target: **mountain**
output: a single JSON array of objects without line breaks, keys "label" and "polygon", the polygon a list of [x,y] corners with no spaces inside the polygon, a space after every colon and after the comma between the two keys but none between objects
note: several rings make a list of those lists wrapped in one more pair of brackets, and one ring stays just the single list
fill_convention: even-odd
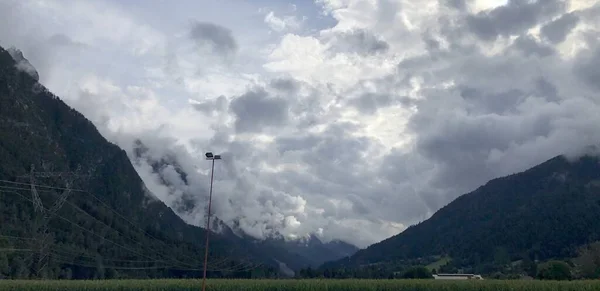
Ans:
[{"label": "mountain", "polygon": [[[0,278],[30,278],[34,277],[87,279],[96,278],[199,277],[203,265],[205,230],[185,223],[176,213],[155,197],[144,185],[124,151],[104,138],[89,120],[66,104],[38,83],[39,75],[19,51],[0,49]],[[208,267],[211,276],[274,276],[277,262],[261,254],[260,250],[243,248],[238,242],[216,233],[211,238],[211,250]]]},{"label": "mountain", "polygon": [[291,241],[285,241],[281,239],[271,239],[271,242],[275,244],[281,244],[283,248],[287,249],[289,252],[297,254],[305,258],[309,262],[309,266],[315,268],[326,262],[342,258],[351,256],[359,250],[356,246],[349,244],[339,240],[335,240],[325,243],[315,235],[308,236],[309,237]]},{"label": "mountain", "polygon": [[[270,258],[279,264],[289,274],[302,268],[311,267],[315,268],[328,261],[340,259],[354,254],[358,249],[357,247],[339,240],[324,243],[315,235],[295,240],[287,240],[280,234],[275,232],[269,237],[262,239],[257,239],[250,236],[234,223],[231,227],[217,217],[213,217],[210,229],[242,245],[251,246],[256,249],[256,252]],[[139,165],[144,162],[151,167],[152,173],[156,175],[161,184],[168,187],[170,195],[174,197],[171,207],[181,216],[186,217],[194,212],[195,208],[200,207],[199,199],[205,200],[207,195],[198,195],[200,190],[193,187],[191,181],[193,173],[188,173],[181,165],[176,154],[172,153],[165,153],[157,156],[148,145],[138,139],[134,143],[134,149],[131,158],[132,163]]]},{"label": "mountain", "polygon": [[327,263],[322,268],[355,268],[360,267],[379,268],[392,270],[415,264],[426,265],[432,263],[447,271],[465,270],[486,273],[504,270],[520,263],[530,263],[537,260],[542,261],[554,258],[571,258],[577,256],[581,246],[600,240],[600,162],[597,155],[590,154],[568,160],[565,156],[558,156],[523,172],[492,180],[474,191],[461,196],[438,211],[428,220],[408,228],[404,232],[361,250],[349,258]]},{"label": "mountain", "polygon": [[279,238],[269,238],[256,242],[269,249],[274,249],[278,248],[286,251],[299,257],[299,261],[291,262],[282,261],[296,270],[309,267],[316,268],[326,262],[350,256],[357,252],[359,249],[355,246],[339,240],[335,240],[330,242],[325,243],[315,235],[311,235],[310,237],[293,240],[286,240],[281,237]]}]

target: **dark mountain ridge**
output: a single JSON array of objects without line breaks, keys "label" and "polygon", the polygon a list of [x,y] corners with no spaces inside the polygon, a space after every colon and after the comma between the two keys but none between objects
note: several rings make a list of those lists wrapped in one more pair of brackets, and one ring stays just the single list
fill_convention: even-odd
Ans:
[{"label": "dark mountain ridge", "polygon": [[359,250],[356,246],[337,240],[331,241],[325,243],[315,235],[311,235],[307,238],[292,240],[286,240],[282,237],[272,237],[261,240],[253,239],[255,243],[262,246],[267,249],[282,249],[302,259],[300,264],[296,262],[291,263],[285,260],[280,260],[296,272],[300,269],[309,267],[316,268],[326,262],[350,256]]},{"label": "dark mountain ridge", "polygon": [[357,267],[377,264],[394,266],[406,262],[428,263],[447,256],[452,259],[452,265],[459,268],[466,267],[484,272],[486,265],[503,265],[510,261],[525,260],[546,260],[554,258],[571,258],[576,256],[579,247],[600,240],[600,164],[598,156],[589,154],[569,160],[564,156],[558,156],[523,172],[492,180],[474,191],[461,196],[438,211],[428,220],[410,227],[403,232],[360,251],[348,258],[324,264],[323,268]]}]

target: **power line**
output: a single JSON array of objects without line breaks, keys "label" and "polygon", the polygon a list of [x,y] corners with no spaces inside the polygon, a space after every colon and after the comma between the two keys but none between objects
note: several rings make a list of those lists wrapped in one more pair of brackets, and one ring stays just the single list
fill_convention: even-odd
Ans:
[{"label": "power line", "polygon": [[[98,197],[92,193],[87,191],[81,191],[83,192],[90,195],[91,196],[97,201],[104,206],[104,207],[112,212],[122,219],[126,221],[133,226],[141,231],[143,234],[157,242],[158,242],[167,247],[170,247],[166,243],[161,240],[158,239],[151,235],[140,227],[122,215],[122,214],[115,210],[110,206]],[[187,265],[188,264],[182,262],[175,259],[172,259],[175,261],[181,264]]]},{"label": "power line", "polygon": [[[106,266],[104,266],[105,268],[137,270],[150,269],[165,269],[185,271],[201,271],[204,269],[196,268],[177,267],[173,265],[168,266],[137,267]],[[260,264],[256,266],[252,266],[252,263],[239,270],[238,267],[248,264],[249,263],[243,262],[227,268],[207,268],[207,271],[216,272],[240,272],[255,269],[262,266],[264,264]],[[122,262],[129,263],[152,263],[165,262],[163,261],[153,260],[149,261],[131,260],[107,259],[102,256],[102,261]],[[58,256],[66,257],[62,254],[66,254],[76,257],[85,257],[93,260],[97,260],[97,258],[86,256],[68,251],[60,250],[61,254],[55,251],[52,251],[53,257]],[[35,250],[27,249],[6,248],[4,249],[0,249],[0,251],[6,251],[11,252],[20,251],[29,252],[27,251],[35,252]],[[62,263],[87,267],[94,267],[96,266],[77,264],[67,260],[63,260]],[[23,238],[11,236],[5,236],[17,239],[31,239],[36,240],[33,238]],[[26,199],[30,200],[18,193],[13,192]],[[59,218],[66,218],[59,216]],[[61,261],[60,259],[55,261]],[[70,220],[69,222],[73,224]],[[106,240],[110,242],[107,238]]]},{"label": "power line", "polygon": [[[62,187],[57,187],[44,185],[38,184],[33,184],[35,186],[41,188],[59,190],[69,190],[75,192],[82,192],[87,193],[87,191],[79,189],[66,188]],[[4,180],[0,179],[0,183],[1,182],[12,184],[27,186],[31,186],[32,184],[30,183],[18,182],[14,181]],[[25,189],[28,190],[30,189]]]},{"label": "power line", "polygon": [[[69,189],[72,191],[85,193],[91,196],[109,210],[141,231],[147,236],[152,239],[160,243],[165,246],[170,247],[166,243],[156,238],[149,234],[140,227],[135,224],[121,214],[115,210],[102,200],[92,193],[84,190],[76,189]],[[66,190],[69,188],[55,187],[38,184],[37,187],[42,188],[60,190]],[[0,180],[2,182],[26,186],[29,186],[29,183],[16,182],[5,180]],[[196,267],[173,258],[168,258],[171,260],[180,264],[186,265],[193,268]],[[87,212],[69,202],[66,202],[86,214],[89,215]],[[219,261],[212,264],[216,265],[225,262],[230,259],[226,258],[221,261]],[[11,188],[9,189],[22,190],[28,190],[21,188]],[[203,247],[203,244],[196,244],[197,247]],[[90,215],[93,219],[97,219]],[[207,233],[210,230],[206,230]],[[199,265],[198,263],[194,265]],[[1,187],[5,186],[0,186]]]},{"label": "power line", "polygon": [[[107,266],[103,265],[103,268],[127,270],[141,270],[162,269],[170,269],[170,266],[161,266],[139,267],[134,267],[112,266]],[[57,262],[61,262],[65,264],[78,266],[90,268],[96,268],[99,266],[95,265],[85,265],[81,263],[77,263],[67,260],[63,258],[54,257],[54,258]]]},{"label": "power line", "polygon": [[[232,266],[228,268],[209,268],[206,270],[213,272],[217,271],[226,272],[237,272],[254,269],[257,267],[252,267],[246,266],[242,269],[236,269],[248,263],[241,263]],[[81,258],[86,258],[90,260],[94,261],[94,263],[98,262],[98,258],[96,257],[87,256],[76,254],[66,251],[60,251],[63,253],[55,252],[52,254],[66,258],[65,254],[69,255],[74,257],[73,260]],[[120,262],[127,263],[158,263],[158,261],[146,261],[130,260],[108,259],[102,257],[101,262],[110,261],[114,263]],[[190,271],[201,271],[204,269],[194,268],[186,268],[178,266],[172,265],[167,266],[169,267],[163,267],[171,270]],[[150,268],[164,268],[162,267],[155,266],[153,267],[147,267]],[[114,268],[120,268],[119,266]],[[106,268],[110,268],[105,266],[104,266]]]},{"label": "power line", "polygon": [[[137,252],[127,248],[117,243],[103,237],[79,225],[60,215],[56,214],[56,218],[57,217],[65,221],[82,230],[92,234],[98,237],[103,240],[111,243],[117,246],[136,254],[150,259],[153,260],[153,258],[151,258]],[[15,193],[23,198],[31,201],[31,200],[20,194],[16,192]]]},{"label": "power line", "polygon": [[23,240],[35,240],[34,238],[20,237],[13,236],[7,235],[0,235],[0,238],[18,239]]},{"label": "power line", "polygon": [[[77,210],[88,216],[105,226],[121,235],[123,237],[130,240],[131,241],[140,245],[140,246],[150,248],[150,247],[143,244],[127,236],[121,232],[105,224],[105,223],[94,217],[79,207],[70,202],[65,202],[70,205]],[[171,260],[176,262],[180,264],[186,265],[193,268],[196,266],[179,261],[175,259],[169,258]],[[152,250],[154,253],[161,257],[163,257],[163,260],[158,260],[154,258],[152,258],[153,260],[158,261],[164,261],[164,256],[159,254],[156,250]],[[27,189],[13,187],[5,187],[7,188],[17,190],[29,190]],[[163,243],[164,245],[168,247],[168,245],[156,239],[155,240],[155,241]],[[0,188],[1,188],[6,186],[0,186]],[[104,205],[108,208],[106,204]],[[19,184],[23,184],[25,183],[21,183]]]},{"label": "power line", "polygon": [[[109,210],[121,218],[140,230],[146,235],[166,246],[168,245],[152,236],[108,205],[94,194],[84,190],[50,186],[35,184],[36,187],[47,189],[62,190],[69,190],[75,192],[81,192],[89,194]],[[91,233],[96,236],[117,246],[141,256],[151,259],[153,260],[150,262],[166,262],[163,260],[158,260],[139,253],[125,247],[101,236],[96,234],[61,216],[56,215],[61,219],[66,221],[81,229]],[[261,263],[252,267],[253,263],[241,269],[234,269],[247,264],[248,263],[240,263],[228,268],[206,268],[207,271],[226,271],[224,272],[232,271],[236,272],[255,269],[265,265]],[[105,224],[82,209],[67,201],[71,206],[82,212],[116,232],[125,237],[127,237],[122,233]],[[0,180],[0,182],[25,186],[31,186],[31,183],[26,183],[4,180]],[[20,190],[25,191],[30,189],[27,189],[0,185],[0,189],[5,188],[3,189]],[[176,270],[199,271],[202,269],[190,268],[179,268]],[[225,258],[210,265],[216,265],[220,263],[224,263],[230,259]],[[17,194],[27,200],[32,201],[16,192],[10,191]],[[189,264],[176,260],[176,262],[186,265]],[[131,260],[132,263],[137,261]],[[175,269],[171,267],[168,269]],[[231,260],[232,263],[235,260]]]},{"label": "power line", "polygon": [[[100,256],[101,260],[104,261],[120,262],[127,263],[155,263],[160,261],[152,260],[132,260],[116,259],[106,258],[106,256]],[[53,251],[53,252],[58,254],[59,253],[66,254],[74,257],[81,258],[87,258],[91,260],[97,261],[98,257],[89,256],[83,254],[65,250],[58,250],[56,247]]]},{"label": "power line", "polygon": [[[76,223],[69,220],[64,217],[57,214],[57,217],[66,221],[81,229],[93,234],[94,235],[99,237],[102,239],[112,243],[118,246],[136,254],[150,259],[155,262],[166,262],[163,260],[158,260],[155,258],[149,257],[140,253],[134,251],[103,237],[94,233],[87,229],[83,228]],[[80,208],[76,206],[70,202],[66,202],[70,205],[99,222],[120,234],[121,236],[126,237],[124,234],[114,229],[102,222],[92,216]],[[182,268],[182,270],[202,270],[200,269],[194,269],[195,267],[179,261],[176,262],[181,263],[190,266]],[[27,190],[29,189],[10,187],[6,187],[7,188],[17,190]],[[31,201],[31,200],[16,192],[13,192],[25,199]],[[0,186],[0,189],[5,187],[6,186]]]},{"label": "power line", "polygon": [[29,249],[25,249],[9,248],[0,248],[0,251],[15,252],[21,252],[19,251],[26,252],[34,251],[36,250]]}]

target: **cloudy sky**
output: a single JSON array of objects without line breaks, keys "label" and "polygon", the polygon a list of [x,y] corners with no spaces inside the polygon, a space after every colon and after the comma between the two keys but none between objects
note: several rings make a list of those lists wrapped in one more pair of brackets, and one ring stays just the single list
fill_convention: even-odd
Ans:
[{"label": "cloudy sky", "polygon": [[[215,167],[215,214],[229,224],[236,223],[249,234],[262,238],[275,230],[290,237],[318,233],[325,239],[342,239],[362,247],[395,234],[424,219],[449,202],[493,178],[521,171],[562,153],[575,152],[585,146],[600,143],[600,4],[594,0],[299,0],[295,1],[263,0],[143,0],[0,0],[0,45],[18,47],[38,70],[42,83],[95,123],[105,137],[128,150],[148,188],[159,198],[174,208],[184,194],[196,207],[180,213],[189,223],[202,224],[210,164],[201,157],[206,150],[224,154]],[[165,167],[157,175],[146,162],[168,156],[190,176],[183,182],[172,167]],[[134,160],[134,139],[139,139],[149,148],[144,159]]]}]

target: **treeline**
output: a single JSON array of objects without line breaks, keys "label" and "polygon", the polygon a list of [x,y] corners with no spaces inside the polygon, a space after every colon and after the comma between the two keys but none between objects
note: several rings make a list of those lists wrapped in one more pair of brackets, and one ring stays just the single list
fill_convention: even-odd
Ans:
[{"label": "treeline", "polygon": [[[434,273],[464,273],[480,274],[491,279],[523,279],[528,278],[546,280],[600,279],[600,242],[596,242],[583,246],[576,250],[577,256],[571,259],[538,261],[526,255],[513,261],[504,249],[496,250],[495,260],[472,266],[466,264],[467,260],[453,259],[441,264],[435,264],[436,260],[446,260],[442,257],[432,257],[406,261],[391,261],[354,268],[340,268],[324,267],[316,269],[306,268],[299,271],[295,277],[300,278],[326,278],[345,279],[350,278],[373,279],[418,278],[431,278]],[[429,263],[429,266],[419,265],[421,263]]]},{"label": "treeline", "polygon": [[388,269],[375,266],[366,267],[357,269],[322,269],[324,270],[308,268],[302,269],[296,274],[296,278],[305,279],[323,278],[328,279],[394,279],[398,278],[413,279],[431,279],[433,273],[427,268],[423,266],[419,266],[411,267],[401,271],[391,271]]}]

